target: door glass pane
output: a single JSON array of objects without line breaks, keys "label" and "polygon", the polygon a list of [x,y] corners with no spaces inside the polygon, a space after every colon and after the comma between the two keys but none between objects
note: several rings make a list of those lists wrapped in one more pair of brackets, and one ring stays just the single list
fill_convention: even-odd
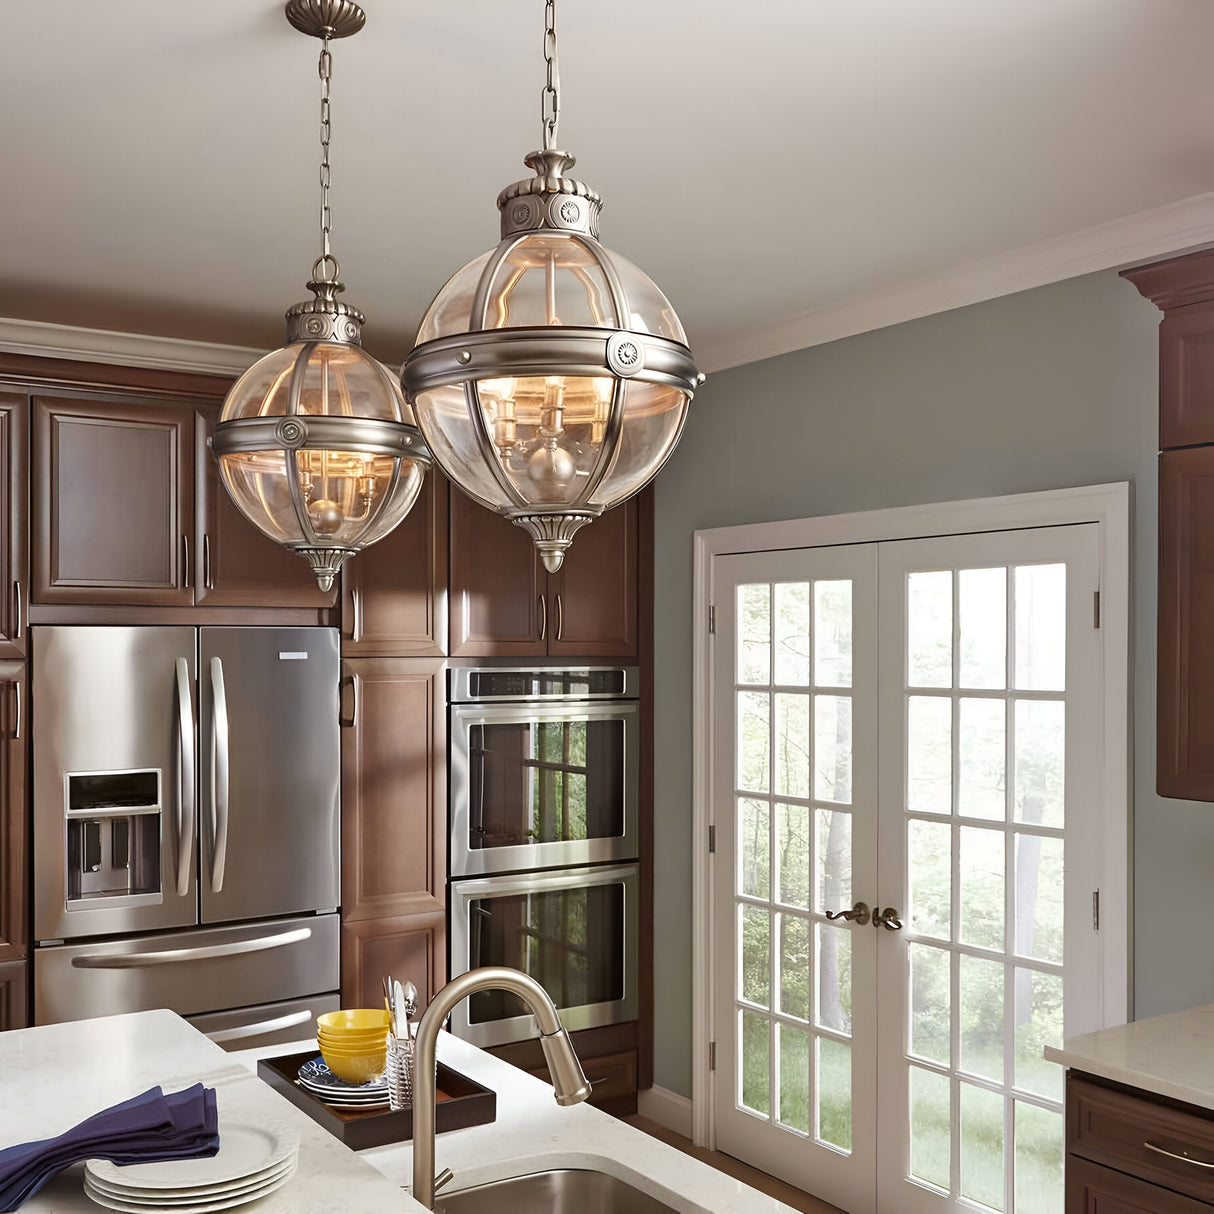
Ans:
[{"label": "door glass pane", "polygon": [[951,1008],[950,953],[945,949],[923,944],[914,943],[907,945],[910,976],[910,1053],[919,1058],[948,1066],[951,1060]]},{"label": "door glass pane", "polygon": [[765,908],[742,905],[739,909],[739,931],[742,944],[741,953],[740,994],[743,999],[763,1007],[768,1005],[770,989],[770,967],[771,929],[769,912]]},{"label": "door glass pane", "polygon": [[1000,1211],[1004,1210],[1004,1098],[1000,1095],[963,1082],[960,1086],[961,1142],[961,1194],[989,1208]]},{"label": "door glass pane", "polygon": [[1018,566],[1015,571],[1015,685],[1019,690],[1063,690],[1065,685],[1066,633],[1066,567],[1062,564]]},{"label": "door glass pane", "polygon": [[1016,1100],[1014,1106],[1015,1128],[1015,1182],[1014,1186],[1016,1214],[1064,1214],[1064,1119],[1061,1113]]},{"label": "door glass pane", "polygon": [[815,798],[822,800],[849,804],[852,797],[851,785],[852,741],[852,702],[850,697],[819,695],[814,697],[815,736]]},{"label": "door glass pane", "polygon": [[821,1036],[818,1040],[818,1053],[819,1139],[845,1150],[850,1150],[852,1145],[851,1070],[851,1046]]},{"label": "door glass pane", "polygon": [[792,583],[777,583],[774,587],[776,634],[774,682],[781,685],[806,686],[809,682],[809,655],[810,631],[809,584],[804,582]]},{"label": "door glass pane", "polygon": [[952,828],[949,824],[910,819],[907,824],[908,838],[908,880],[910,925],[915,934],[935,937],[946,940],[951,938]]},{"label": "door glass pane", "polygon": [[1061,1047],[1063,1030],[1063,983],[1061,976],[1018,968],[1014,972],[1015,1024],[1015,1080],[1017,1088],[1060,1101],[1063,1097],[1064,1082],[1062,1067],[1043,1058],[1045,1046]]},{"label": "door glass pane", "polygon": [[1004,836],[1002,831],[963,827],[960,831],[961,942],[1002,951],[1005,947]]},{"label": "door glass pane", "polygon": [[740,1073],[734,1090],[741,1093],[741,1106],[767,1116],[770,1111],[770,1069],[768,1021],[759,1015],[746,1011],[740,1011],[738,1021],[739,1047],[736,1051]]},{"label": "door glass pane", "polygon": [[770,700],[767,693],[739,691],[737,695],[738,748],[736,770],[739,788],[765,792],[769,790],[769,759]]},{"label": "door glass pane", "polygon": [[908,685],[912,687],[949,687],[953,686],[952,669],[952,572],[947,570],[908,574],[907,582]]},{"label": "door glass pane", "polygon": [[809,921],[797,916],[781,915],[781,1010],[786,1014],[805,1020],[809,1020],[810,1002],[810,970],[811,962]]},{"label": "door glass pane", "polygon": [[816,848],[818,905],[814,908],[819,911],[847,909],[853,904],[852,881],[852,817],[851,812],[818,808],[816,812],[817,833]]},{"label": "door glass pane", "polygon": [[770,587],[766,583],[737,586],[737,635],[736,650],[738,657],[737,681],[741,683],[768,684],[770,676],[771,634]]},{"label": "door glass pane", "polygon": [[817,927],[818,955],[818,1024],[848,1034],[851,1030],[851,929],[819,923]]},{"label": "door glass pane", "polygon": [[1018,955],[1058,963],[1063,961],[1064,899],[1064,845],[1061,839],[1019,834],[1014,835],[1016,869],[1014,950]]},{"label": "door glass pane", "polygon": [[810,1133],[810,1039],[808,1033],[780,1024],[778,1031],[780,1062],[780,1122],[804,1134]]},{"label": "door glass pane", "polygon": [[959,710],[959,769],[958,814],[1003,821],[1005,815],[1005,757],[1006,747],[1005,724],[1006,710],[1004,700],[961,698]]},{"label": "door glass pane", "polygon": [[738,798],[736,818],[738,834],[737,854],[738,858],[737,892],[744,895],[767,899],[770,895],[770,862],[769,807],[766,802],[752,799]]},{"label": "door glass pane", "polygon": [[948,814],[952,812],[952,700],[944,697],[910,696],[907,705],[907,809],[913,812]]},{"label": "door glass pane", "polygon": [[1019,700],[1015,703],[1014,716],[1015,739],[1014,744],[1015,816],[1018,821],[1061,828],[1064,824],[1065,703],[1061,701]]},{"label": "door glass pane", "polygon": [[814,681],[819,687],[850,687],[852,682],[852,583],[848,581],[820,581],[815,583],[814,618]]},{"label": "door glass pane", "polygon": [[776,808],[776,854],[779,871],[779,898],[785,904],[809,910],[810,855],[812,810],[805,806],[778,804]]},{"label": "door glass pane", "polygon": [[968,1073],[1002,1083],[1004,1076],[1004,965],[1000,962],[986,960],[963,954],[958,957],[960,969],[960,988],[961,1068]]},{"label": "door glass pane", "polygon": [[960,649],[959,654],[959,685],[966,688],[1005,688],[1006,681],[1006,568],[999,567],[987,569],[967,569],[959,571],[958,581]]},{"label": "door glass pane", "polygon": [[910,1175],[947,1191],[950,1186],[951,1133],[950,1081],[947,1077],[912,1065],[909,1069],[909,1093]]},{"label": "door glass pane", "polygon": [[780,693],[775,696],[776,710],[776,791],[780,794],[797,797],[809,797],[810,737],[810,700],[808,695]]}]

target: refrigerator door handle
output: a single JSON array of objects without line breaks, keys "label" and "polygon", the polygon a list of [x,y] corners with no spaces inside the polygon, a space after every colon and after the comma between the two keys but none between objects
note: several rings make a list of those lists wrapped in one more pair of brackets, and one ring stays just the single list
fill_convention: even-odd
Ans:
[{"label": "refrigerator door handle", "polygon": [[195,726],[191,690],[191,677],[186,657],[177,657],[176,662],[176,681],[179,721],[179,782],[177,802],[177,892],[180,897],[188,894],[196,817]]},{"label": "refrigerator door handle", "polygon": [[228,833],[229,798],[229,725],[222,662],[218,656],[212,656],[210,664],[210,672],[212,685],[213,717],[211,737],[211,810],[213,849],[211,875],[211,890],[215,893],[221,892],[223,885]]},{"label": "refrigerator door handle", "polygon": [[71,967],[79,969],[128,969],[181,962],[213,959],[283,947],[310,939],[313,929],[304,927],[273,935],[221,944],[168,949],[157,952],[80,955],[72,958]]},{"label": "refrigerator door handle", "polygon": [[212,1042],[219,1044],[241,1039],[284,1030],[299,1025],[312,1022],[314,1015],[312,1010],[308,1008],[283,1016],[233,1028],[211,1031],[206,1034]]}]

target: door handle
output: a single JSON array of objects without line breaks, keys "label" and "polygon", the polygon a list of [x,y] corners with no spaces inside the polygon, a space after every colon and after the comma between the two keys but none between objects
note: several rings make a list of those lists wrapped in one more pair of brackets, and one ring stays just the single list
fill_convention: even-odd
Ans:
[{"label": "door handle", "polygon": [[176,684],[178,704],[179,746],[179,766],[177,830],[177,864],[176,885],[179,897],[188,894],[196,815],[195,793],[196,783],[195,754],[194,744],[195,732],[189,665],[185,657],[177,657],[176,662]]},{"label": "door handle", "polygon": [[837,912],[828,910],[824,913],[829,920],[842,919],[849,922],[854,922],[861,926],[865,925],[869,922],[871,914],[869,906],[864,901],[857,901],[851,910]]},{"label": "door handle", "polygon": [[362,618],[362,604],[360,591],[358,587],[354,585],[351,589],[352,616],[351,627],[351,641],[357,643],[361,641],[363,633]]},{"label": "door handle", "polygon": [[211,810],[213,845],[211,880],[212,893],[222,892],[226,859],[229,811],[229,726],[222,663],[218,656],[212,656],[210,664],[213,697],[211,747]]},{"label": "door handle", "polygon": [[555,630],[555,640],[559,642],[562,638],[563,626],[563,607],[561,595],[558,593],[555,597],[556,623]]},{"label": "door handle", "polygon": [[14,623],[13,634],[15,640],[21,637],[23,625],[23,605],[21,584],[20,580],[15,580],[13,584],[14,600]]},{"label": "door handle", "polygon": [[903,923],[896,908],[888,907],[882,910],[878,907],[873,907],[872,920],[875,929],[883,927],[891,931],[897,931],[903,927]]},{"label": "door handle", "polygon": [[540,614],[539,638],[541,641],[546,639],[547,625],[547,606],[546,595],[542,594],[538,596],[538,602]]},{"label": "door handle", "polygon": [[277,1018],[264,1020],[251,1024],[213,1031],[205,1034],[209,1039],[218,1044],[282,1030],[310,1022],[313,1018],[312,1009],[304,1009]]},{"label": "door handle", "polygon": [[15,680],[12,685],[14,692],[14,722],[12,736],[13,740],[20,740],[22,733],[22,684],[20,680]]},{"label": "door handle", "polygon": [[343,688],[347,683],[351,688],[352,711],[350,718],[346,719],[341,715],[340,698],[339,693],[339,727],[346,728],[352,728],[357,725],[358,715],[358,678],[355,674],[341,679],[339,687]]},{"label": "door handle", "polygon": [[191,584],[190,555],[189,538],[187,534],[183,533],[181,537],[183,558],[182,567],[182,575],[181,584],[183,588],[189,588]]},{"label": "door handle", "polygon": [[209,539],[209,533],[203,533],[203,581],[205,589],[209,590],[213,590],[214,586],[212,574],[211,553]]},{"label": "door handle", "polygon": [[91,969],[128,969],[182,962],[214,959],[284,947],[310,939],[312,928],[299,928],[272,936],[267,936],[215,945],[206,945],[141,953],[117,953],[75,956],[71,962],[72,968]]}]

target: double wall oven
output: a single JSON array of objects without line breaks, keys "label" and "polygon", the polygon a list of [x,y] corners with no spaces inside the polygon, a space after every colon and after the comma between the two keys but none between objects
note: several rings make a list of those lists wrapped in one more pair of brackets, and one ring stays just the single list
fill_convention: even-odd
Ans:
[{"label": "double wall oven", "polygon": [[[637,1014],[639,722],[638,673],[635,667],[532,668],[454,668],[449,670],[451,973],[486,965],[508,965],[533,975],[551,994],[567,1027],[574,1030],[634,1019]],[[478,1045],[491,1046],[535,1036],[534,1022],[520,1001],[505,992],[485,991],[460,1004],[452,1019],[452,1031]]]}]

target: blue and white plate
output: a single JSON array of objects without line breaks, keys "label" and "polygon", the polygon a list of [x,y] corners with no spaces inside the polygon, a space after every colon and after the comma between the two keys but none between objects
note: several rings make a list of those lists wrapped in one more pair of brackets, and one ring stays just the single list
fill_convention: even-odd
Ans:
[{"label": "blue and white plate", "polygon": [[299,1081],[308,1089],[320,1095],[340,1093],[344,1096],[351,1097],[356,1095],[369,1097],[380,1096],[387,1092],[387,1081],[385,1077],[362,1084],[352,1084],[339,1078],[330,1071],[323,1058],[319,1055],[300,1066],[298,1073]]}]

